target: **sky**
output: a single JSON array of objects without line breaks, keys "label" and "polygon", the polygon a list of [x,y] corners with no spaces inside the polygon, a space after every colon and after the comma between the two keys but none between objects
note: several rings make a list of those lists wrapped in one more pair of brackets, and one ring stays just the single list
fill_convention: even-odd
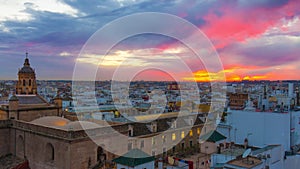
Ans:
[{"label": "sky", "polygon": [[[253,80],[300,80],[300,60],[300,1],[292,0],[230,0],[226,1],[220,0],[157,0],[153,1],[143,0],[91,0],[87,1],[71,0],[16,0],[12,1],[0,0],[0,75],[0,79],[16,79],[18,68],[22,67],[26,51],[28,51],[31,65],[36,71],[38,79],[72,79],[75,63],[81,63],[99,66],[98,74],[102,74],[101,80],[109,80],[118,66],[122,65],[123,80],[131,80],[126,78],[138,67],[149,66],[160,67],[160,70],[147,70],[135,73],[135,80],[168,80],[172,79],[169,72],[175,73],[182,80],[208,81],[224,73],[228,81]],[[141,12],[160,12],[175,15],[192,23],[207,36],[218,53],[223,69],[213,72],[208,72],[202,62],[194,61],[196,55],[187,47],[179,41],[162,35],[147,34],[130,37],[115,45],[99,64],[98,57],[91,54],[79,58],[78,56],[83,46],[94,33],[105,25],[118,18]],[[184,72],[180,65],[182,60],[188,65],[190,73]],[[125,58],[131,62],[123,62]],[[125,26],[119,29],[129,29]]]}]

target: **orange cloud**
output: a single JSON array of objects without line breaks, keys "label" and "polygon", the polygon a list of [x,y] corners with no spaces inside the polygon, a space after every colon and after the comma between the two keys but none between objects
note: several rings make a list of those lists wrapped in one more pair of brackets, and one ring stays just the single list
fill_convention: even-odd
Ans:
[{"label": "orange cloud", "polygon": [[[247,69],[245,68],[236,66],[234,67],[225,69],[218,72],[208,72],[205,70],[200,70],[193,73],[193,77],[185,77],[182,79],[189,81],[196,80],[194,81],[201,82],[205,82],[222,81],[226,80],[228,82],[235,81],[250,80],[266,80],[271,78],[271,74],[267,75],[248,75],[242,74],[240,70],[243,69]],[[251,70],[256,70],[254,69],[253,69]],[[225,79],[224,77],[225,75]]]},{"label": "orange cloud", "polygon": [[200,70],[198,71],[193,73],[193,77],[184,77],[183,80],[192,81],[203,82],[218,81],[222,81],[226,80],[224,78],[224,71],[214,72],[208,72],[205,70]]}]

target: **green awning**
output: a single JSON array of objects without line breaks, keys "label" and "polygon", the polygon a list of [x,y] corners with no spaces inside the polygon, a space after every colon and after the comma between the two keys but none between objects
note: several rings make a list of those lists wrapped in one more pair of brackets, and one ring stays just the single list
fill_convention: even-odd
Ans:
[{"label": "green awning", "polygon": [[152,156],[150,156],[144,152],[138,149],[133,149],[131,150],[122,156],[121,156],[117,158],[113,159],[113,162],[127,166],[133,167],[150,162],[155,160],[156,159]]},{"label": "green awning", "polygon": [[213,131],[211,131],[207,133],[202,136],[200,136],[200,140],[204,141],[213,142],[214,142],[214,143],[219,141],[222,140],[226,139],[228,137],[226,137],[217,131],[215,130]]}]

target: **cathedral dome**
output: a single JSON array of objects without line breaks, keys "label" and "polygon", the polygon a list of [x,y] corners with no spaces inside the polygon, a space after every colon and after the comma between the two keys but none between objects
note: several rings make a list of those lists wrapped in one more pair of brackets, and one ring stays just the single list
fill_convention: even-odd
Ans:
[{"label": "cathedral dome", "polygon": [[56,116],[46,116],[44,117],[43,117],[36,119],[30,122],[33,124],[41,125],[51,127],[61,127],[66,125],[71,121],[69,120],[68,119]]},{"label": "cathedral dome", "polygon": [[20,69],[19,72],[20,73],[34,73],[34,70],[30,67],[24,67]]},{"label": "cathedral dome", "polygon": [[34,71],[30,66],[29,60],[30,59],[26,58],[23,66],[19,71],[19,73],[30,73],[34,74],[35,72]]},{"label": "cathedral dome", "polygon": [[64,126],[65,129],[72,130],[81,130],[92,129],[101,127],[101,126],[95,123],[87,121],[73,121]]},{"label": "cathedral dome", "polygon": [[37,94],[37,90],[36,77],[35,70],[30,66],[29,57],[28,59],[28,54],[26,51],[26,57],[22,68],[19,69],[18,74],[18,80],[16,86],[16,94],[19,95],[26,95]]}]

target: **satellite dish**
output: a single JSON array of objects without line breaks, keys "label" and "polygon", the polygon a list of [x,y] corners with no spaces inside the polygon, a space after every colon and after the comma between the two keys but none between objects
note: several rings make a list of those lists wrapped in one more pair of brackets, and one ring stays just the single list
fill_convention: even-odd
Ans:
[{"label": "satellite dish", "polygon": [[248,149],[243,153],[242,158],[244,158],[248,157],[248,156],[251,152],[251,148]]}]

